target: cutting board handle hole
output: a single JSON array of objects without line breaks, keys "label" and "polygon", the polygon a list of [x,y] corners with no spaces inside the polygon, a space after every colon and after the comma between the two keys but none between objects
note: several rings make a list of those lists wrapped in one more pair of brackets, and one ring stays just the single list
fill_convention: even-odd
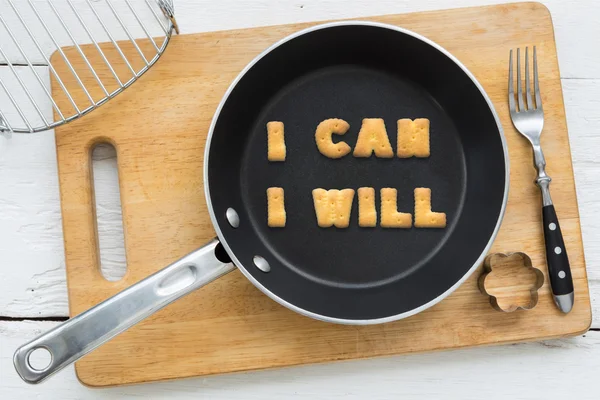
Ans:
[{"label": "cutting board handle hole", "polygon": [[123,278],[127,272],[122,211],[116,148],[110,143],[98,143],[92,147],[91,156],[91,173],[93,181],[94,205],[97,233],[96,231],[101,275],[108,281],[117,281]]}]

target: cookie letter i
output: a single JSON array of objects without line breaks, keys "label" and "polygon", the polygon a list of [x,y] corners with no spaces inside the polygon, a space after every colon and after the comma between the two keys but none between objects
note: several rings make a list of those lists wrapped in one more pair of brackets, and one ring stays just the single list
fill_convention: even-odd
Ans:
[{"label": "cookie letter i", "polygon": [[277,187],[271,187],[267,189],[267,201],[268,225],[269,227],[280,228],[285,227],[286,221],[286,214],[284,200],[284,192],[283,188]]},{"label": "cookie letter i", "polygon": [[286,160],[286,149],[284,137],[284,126],[283,122],[276,121],[272,121],[267,123],[268,156],[268,161],[277,161],[281,162]]}]

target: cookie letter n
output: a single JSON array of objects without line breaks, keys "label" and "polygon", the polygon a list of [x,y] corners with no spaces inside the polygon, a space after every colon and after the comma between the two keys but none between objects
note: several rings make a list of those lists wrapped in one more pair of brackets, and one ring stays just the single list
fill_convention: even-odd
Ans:
[{"label": "cookie letter n", "polygon": [[409,158],[414,156],[420,158],[425,158],[430,156],[430,123],[428,119],[421,118],[416,120],[406,119],[402,119],[398,120],[397,155],[400,158]]}]

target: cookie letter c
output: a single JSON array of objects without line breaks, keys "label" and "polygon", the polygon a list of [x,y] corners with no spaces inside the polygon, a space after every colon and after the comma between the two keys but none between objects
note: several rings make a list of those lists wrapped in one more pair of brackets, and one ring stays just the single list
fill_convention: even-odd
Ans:
[{"label": "cookie letter c", "polygon": [[337,143],[333,143],[332,138],[332,134],[343,135],[349,130],[349,124],[345,121],[341,119],[328,119],[321,122],[316,129],[315,138],[317,146],[321,154],[333,159],[337,159],[343,157],[348,154],[351,150],[350,146],[343,141]]}]

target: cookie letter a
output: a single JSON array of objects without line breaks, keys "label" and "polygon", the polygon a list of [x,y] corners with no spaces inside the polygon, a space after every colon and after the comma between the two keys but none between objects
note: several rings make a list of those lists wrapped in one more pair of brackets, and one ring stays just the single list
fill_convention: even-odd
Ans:
[{"label": "cookie letter a", "polygon": [[361,128],[359,132],[357,142],[353,153],[354,157],[368,158],[372,155],[373,151],[378,158],[392,158],[394,153],[389,140],[383,119],[379,118],[365,118],[363,120]]}]

